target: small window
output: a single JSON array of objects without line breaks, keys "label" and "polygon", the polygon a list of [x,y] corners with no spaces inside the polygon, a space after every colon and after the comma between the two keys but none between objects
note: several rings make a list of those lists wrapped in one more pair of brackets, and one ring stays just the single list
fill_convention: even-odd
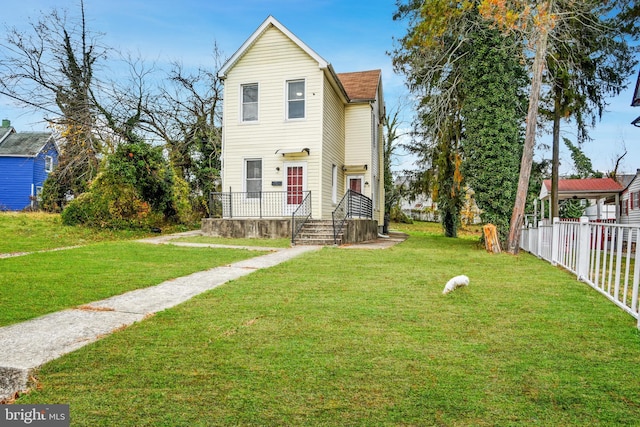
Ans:
[{"label": "small window", "polygon": [[261,194],[262,186],[262,159],[251,159],[245,161],[246,179],[245,185],[246,185],[247,198],[260,198]]},{"label": "small window", "polygon": [[243,122],[258,121],[258,83],[252,84],[246,84],[241,86],[242,106],[242,111],[241,116]]},{"label": "small window", "polygon": [[300,119],[305,117],[305,81],[303,80],[287,81],[287,119]]},{"label": "small window", "polygon": [[332,203],[335,204],[337,203],[337,167],[334,163],[334,165],[332,165]]},{"label": "small window", "polygon": [[45,156],[45,172],[49,173],[52,172],[53,168],[53,157],[51,156]]}]

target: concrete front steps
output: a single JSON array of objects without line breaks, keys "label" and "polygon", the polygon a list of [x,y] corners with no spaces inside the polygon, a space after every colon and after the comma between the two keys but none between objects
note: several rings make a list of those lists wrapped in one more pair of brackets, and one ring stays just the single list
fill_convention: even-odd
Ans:
[{"label": "concrete front steps", "polygon": [[[308,220],[303,226],[295,239],[295,245],[326,245],[324,246],[334,245],[334,238],[333,221],[329,220]],[[337,238],[336,245],[342,245],[343,241],[343,233],[340,233]]]}]

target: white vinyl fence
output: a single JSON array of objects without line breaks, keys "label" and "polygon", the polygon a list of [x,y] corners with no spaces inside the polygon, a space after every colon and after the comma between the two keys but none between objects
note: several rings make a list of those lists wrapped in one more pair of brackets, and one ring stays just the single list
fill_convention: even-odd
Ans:
[{"label": "white vinyl fence", "polygon": [[536,228],[523,228],[520,243],[521,248],[555,265],[559,265],[576,274],[578,280],[585,282],[604,295],[611,301],[638,320],[638,328],[640,328],[640,321],[638,301],[638,293],[640,278],[640,264],[634,261],[640,257],[640,248],[636,243],[639,237],[640,225],[621,225],[608,223],[590,222],[587,217],[583,217],[578,221],[560,220],[556,217],[551,225],[541,225]]}]

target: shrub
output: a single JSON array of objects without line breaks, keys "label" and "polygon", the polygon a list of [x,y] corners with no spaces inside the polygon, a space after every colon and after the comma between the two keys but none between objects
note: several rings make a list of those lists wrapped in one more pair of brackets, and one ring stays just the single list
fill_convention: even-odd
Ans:
[{"label": "shrub", "polygon": [[63,221],[67,224],[83,224],[91,226],[115,228],[141,228],[160,227],[166,223],[188,223],[193,221],[193,211],[188,197],[189,193],[188,184],[175,174],[168,161],[164,158],[161,147],[154,147],[142,141],[120,144],[115,152],[107,157],[102,165],[101,172],[91,185],[88,192],[69,203],[63,212]]}]

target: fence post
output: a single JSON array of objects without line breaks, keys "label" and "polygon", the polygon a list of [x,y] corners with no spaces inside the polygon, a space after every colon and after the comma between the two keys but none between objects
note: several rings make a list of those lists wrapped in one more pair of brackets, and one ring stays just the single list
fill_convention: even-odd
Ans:
[{"label": "fence post", "polygon": [[539,222],[538,223],[536,239],[536,243],[535,254],[538,258],[541,258],[542,256],[543,230],[541,226],[542,224],[543,223]]},{"label": "fence post", "polygon": [[578,280],[585,281],[588,279],[589,270],[590,248],[591,235],[588,217],[582,216],[584,217],[580,217],[578,230],[577,243],[577,262],[576,271]]},{"label": "fence post", "polygon": [[551,265],[557,265],[559,249],[560,225],[560,220],[558,217],[554,217],[552,223],[552,229],[551,252]]}]

